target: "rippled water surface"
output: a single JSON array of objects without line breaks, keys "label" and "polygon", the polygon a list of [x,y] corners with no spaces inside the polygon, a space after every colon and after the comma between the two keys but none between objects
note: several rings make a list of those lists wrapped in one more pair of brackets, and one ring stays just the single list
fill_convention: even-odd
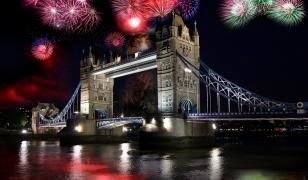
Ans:
[{"label": "rippled water surface", "polygon": [[16,143],[8,143],[0,142],[0,179],[37,179],[41,180],[54,179],[68,180],[83,179],[108,179],[112,180],[117,179],[206,179],[215,180],[224,179],[257,180],[279,180],[284,179],[288,180],[299,179],[305,180],[308,179],[308,149],[302,148],[237,147],[235,148],[216,148],[192,150],[170,151],[164,152],[152,151],[139,151],[137,146],[129,143],[110,145],[78,145],[66,147],[60,146],[58,141],[23,141]]}]

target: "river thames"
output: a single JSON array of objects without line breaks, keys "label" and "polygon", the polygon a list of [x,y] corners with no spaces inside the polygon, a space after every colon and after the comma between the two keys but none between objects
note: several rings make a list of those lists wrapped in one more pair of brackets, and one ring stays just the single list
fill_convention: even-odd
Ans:
[{"label": "river thames", "polygon": [[223,179],[256,180],[291,180],[299,179],[304,180],[308,179],[308,148],[293,148],[287,147],[283,148],[271,147],[230,147],[187,150],[169,151],[140,151],[137,145],[129,143],[115,144],[60,146],[59,141],[23,141],[11,143],[0,142],[0,154],[1,158],[0,165],[0,179],[22,179],[27,180],[40,179],[58,179],[65,180],[88,179],[92,180],[101,179],[179,179],[205,179],[216,180]]}]

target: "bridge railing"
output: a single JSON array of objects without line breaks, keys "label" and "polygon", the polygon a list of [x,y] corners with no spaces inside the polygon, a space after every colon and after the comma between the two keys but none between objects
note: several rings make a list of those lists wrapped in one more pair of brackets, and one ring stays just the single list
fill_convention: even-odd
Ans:
[{"label": "bridge railing", "polygon": [[278,117],[304,117],[308,116],[308,113],[298,114],[294,112],[241,112],[243,113],[235,112],[231,112],[229,113],[191,113],[187,115],[188,120],[189,119],[193,119],[204,118],[204,119],[209,118],[244,118],[249,117],[254,118]]},{"label": "bridge railing", "polygon": [[122,118],[117,118],[101,119],[97,119],[96,121],[96,125],[97,129],[110,129],[127,124],[143,124],[144,120],[144,118],[140,117],[124,117]]}]

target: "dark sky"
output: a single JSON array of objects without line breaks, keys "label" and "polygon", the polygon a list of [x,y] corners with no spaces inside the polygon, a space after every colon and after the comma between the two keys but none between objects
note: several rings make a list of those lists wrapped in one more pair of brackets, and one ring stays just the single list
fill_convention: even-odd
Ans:
[{"label": "dark sky", "polygon": [[[265,17],[259,17],[243,28],[235,30],[229,28],[220,21],[219,10],[220,0],[201,0],[201,7],[196,17],[201,39],[201,59],[213,69],[231,81],[240,85],[261,95],[288,102],[308,101],[308,80],[306,76],[308,61],[307,57],[308,53],[308,22],[307,18],[298,26],[291,28],[280,25]],[[103,13],[101,25],[92,33],[79,36],[56,31],[42,25],[39,20],[38,16],[33,10],[22,7],[19,1],[10,2],[5,6],[11,12],[1,15],[2,26],[0,30],[1,42],[0,89],[0,109],[16,106],[21,104],[32,105],[38,102],[46,102],[65,103],[79,81],[79,64],[82,49],[92,46],[98,54],[102,54],[104,48],[103,43],[103,37],[110,31],[117,30],[113,25],[108,1],[102,0],[94,0],[95,7]],[[32,58],[30,51],[32,41],[41,37],[47,37],[54,40],[56,44],[56,49],[52,61],[47,63],[38,62]],[[188,23],[192,25],[194,19]]]}]

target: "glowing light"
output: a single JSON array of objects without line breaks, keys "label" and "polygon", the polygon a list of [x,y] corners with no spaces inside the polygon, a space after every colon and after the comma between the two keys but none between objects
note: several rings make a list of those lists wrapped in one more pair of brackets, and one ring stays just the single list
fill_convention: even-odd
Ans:
[{"label": "glowing light", "polygon": [[134,55],[135,60],[137,57],[138,59],[139,53],[139,52],[136,52]]},{"label": "glowing light", "polygon": [[139,33],[145,30],[145,24],[146,20],[148,17],[147,12],[146,12],[144,7],[147,2],[147,0],[112,0],[112,5],[113,11],[116,17],[116,21],[118,26],[123,32],[131,34],[138,33]]},{"label": "glowing light", "polygon": [[133,17],[129,19],[129,25],[133,28],[137,28],[140,24],[141,22],[139,18],[137,17]]},{"label": "glowing light", "polygon": [[41,60],[46,60],[50,58],[53,52],[54,47],[52,43],[47,39],[45,38],[35,40],[32,44],[32,51],[31,49],[32,54],[36,59]]},{"label": "glowing light", "polygon": [[83,131],[83,129],[81,125],[79,125],[75,127],[75,131],[79,133]]},{"label": "glowing light", "polygon": [[184,69],[185,72],[190,73],[192,72],[192,70],[186,67]]},{"label": "glowing light", "polygon": [[127,127],[123,127],[122,130],[122,132],[125,132],[123,133],[128,132],[128,128]]},{"label": "glowing light", "polygon": [[257,7],[252,1],[248,0],[227,0],[222,6],[222,17],[224,22],[228,25],[233,28],[237,28],[242,27],[252,20],[256,15],[257,13]]},{"label": "glowing light", "polygon": [[122,115],[119,117],[124,118],[124,114],[120,114]]},{"label": "glowing light", "polygon": [[217,128],[216,124],[214,122],[212,125],[213,130],[216,130]]},{"label": "glowing light", "polygon": [[154,117],[153,119],[152,117],[151,124],[156,125],[156,121]]},{"label": "glowing light", "polygon": [[115,61],[116,63],[120,63],[121,61],[121,56],[116,56]]},{"label": "glowing light", "polygon": [[24,129],[20,132],[23,134],[27,134],[27,130]]},{"label": "glowing light", "polygon": [[282,24],[290,26],[298,25],[303,19],[305,16],[304,4],[299,0],[277,0],[273,7],[268,11],[268,16],[275,21]]},{"label": "glowing light", "polygon": [[194,17],[198,10],[200,5],[200,0],[180,0],[179,6],[183,17],[186,19],[190,19],[190,18]]},{"label": "glowing light", "polygon": [[163,126],[169,133],[171,131],[173,127],[172,126],[172,120],[170,118],[166,118],[164,119],[163,120]]}]

